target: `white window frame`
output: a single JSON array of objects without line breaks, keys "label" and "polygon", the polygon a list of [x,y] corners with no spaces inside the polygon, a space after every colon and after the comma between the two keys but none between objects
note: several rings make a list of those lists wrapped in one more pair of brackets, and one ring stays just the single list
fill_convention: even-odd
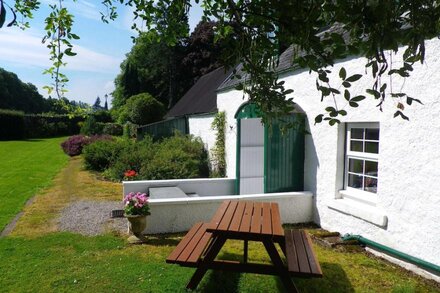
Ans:
[{"label": "white window frame", "polygon": [[[378,122],[358,123],[352,122],[354,123],[346,123],[346,137],[344,159],[344,190],[339,191],[343,197],[347,197],[358,200],[363,201],[367,203],[375,203],[377,200],[377,193],[361,190],[354,188],[348,186],[349,164],[349,159],[355,159],[372,161],[379,162],[380,144],[380,126]],[[377,154],[362,152],[350,151],[351,133],[352,128],[362,128],[379,129],[379,151]],[[377,180],[379,186],[379,180],[378,176],[371,176]],[[363,142],[367,142],[370,140],[366,140],[364,136],[362,139]],[[365,168],[363,173],[365,174]]]}]

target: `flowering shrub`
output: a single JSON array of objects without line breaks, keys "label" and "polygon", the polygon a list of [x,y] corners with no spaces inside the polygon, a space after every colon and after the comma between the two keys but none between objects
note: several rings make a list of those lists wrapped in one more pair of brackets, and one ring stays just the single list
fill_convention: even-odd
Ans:
[{"label": "flowering shrub", "polygon": [[137,172],[134,170],[126,170],[128,171],[124,172],[124,180],[131,181],[131,180],[135,180],[137,175]]},{"label": "flowering shrub", "polygon": [[75,135],[70,137],[65,141],[61,144],[61,146],[63,150],[67,155],[72,156],[76,156],[81,154],[84,147],[87,145],[97,141],[111,141],[113,140],[112,136],[108,135],[94,135],[90,137],[82,135]]},{"label": "flowering shrub", "polygon": [[65,141],[61,143],[61,146],[63,150],[67,155],[72,156],[76,156],[81,154],[82,152],[83,147],[88,144],[88,137],[87,137],[83,135],[75,135],[70,137]]},{"label": "flowering shrub", "polygon": [[142,193],[138,192],[137,193],[131,192],[125,196],[123,201],[124,203],[124,211],[125,215],[150,215],[148,201],[149,198],[146,193]]}]

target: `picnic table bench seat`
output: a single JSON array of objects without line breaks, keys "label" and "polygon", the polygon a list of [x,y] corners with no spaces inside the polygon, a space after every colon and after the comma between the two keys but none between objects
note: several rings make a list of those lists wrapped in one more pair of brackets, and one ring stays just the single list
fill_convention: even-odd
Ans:
[{"label": "picnic table bench seat", "polygon": [[179,243],[173,251],[166,260],[167,263],[173,263],[181,265],[181,266],[196,267],[202,256],[212,237],[212,233],[205,231],[209,223],[197,222]]},{"label": "picnic table bench seat", "polygon": [[304,230],[284,229],[285,237],[285,252],[287,265],[289,273],[293,276],[304,277],[322,277],[322,271],[318,261],[312,247],[312,243],[310,237]]}]

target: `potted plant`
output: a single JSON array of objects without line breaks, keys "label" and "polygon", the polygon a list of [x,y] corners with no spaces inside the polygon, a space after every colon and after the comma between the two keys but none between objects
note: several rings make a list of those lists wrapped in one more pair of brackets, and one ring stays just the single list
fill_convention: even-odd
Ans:
[{"label": "potted plant", "polygon": [[136,192],[138,193],[131,192],[124,196],[124,216],[128,219],[129,223],[129,230],[132,235],[128,239],[129,243],[138,244],[146,242],[146,238],[142,233],[146,227],[146,216],[150,214],[148,201],[149,197],[146,193]]}]

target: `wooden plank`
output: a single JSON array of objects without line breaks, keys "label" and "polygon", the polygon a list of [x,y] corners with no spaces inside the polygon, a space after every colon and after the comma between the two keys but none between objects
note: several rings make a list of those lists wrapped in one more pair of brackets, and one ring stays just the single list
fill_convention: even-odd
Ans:
[{"label": "wooden plank", "polygon": [[223,201],[221,205],[220,205],[212,219],[208,228],[209,229],[217,229],[217,228],[221,221],[224,215],[224,213],[231,202],[231,201],[227,200],[229,201]]},{"label": "wooden plank", "polygon": [[[187,261],[187,262],[194,263],[198,262],[209,242],[212,238],[212,233],[209,232],[205,232],[195,248],[194,249],[190,255]],[[204,223],[200,229],[201,230],[206,230],[208,223]]]},{"label": "wooden plank", "polygon": [[293,230],[292,232],[293,234],[293,238],[297,253],[298,262],[299,266],[299,272],[304,273],[311,273],[306,251],[305,248],[301,234],[301,231],[297,230]]},{"label": "wooden plank", "polygon": [[193,251],[195,250],[206,231],[206,225],[201,225],[200,227],[189,242],[188,243],[185,248],[180,254],[176,260],[176,263],[194,263],[197,261],[189,262],[188,260]]},{"label": "wooden plank", "polygon": [[292,230],[286,230],[285,233],[285,250],[288,268],[290,273],[291,272],[299,272],[299,267],[296,249],[295,243],[294,242]]},{"label": "wooden plank", "polygon": [[271,203],[271,213],[272,221],[271,219],[272,225],[272,231],[273,235],[278,236],[284,236],[284,231],[281,224],[281,220],[280,215],[279,208],[277,203]]},{"label": "wooden plank", "polygon": [[167,257],[166,262],[169,263],[174,263],[182,252],[187,246],[197,232],[203,224],[202,222],[198,222],[193,226],[179,243],[170,255]]},{"label": "wooden plank", "polygon": [[240,201],[237,206],[234,216],[234,218],[229,229],[231,231],[239,231],[240,226],[243,216],[245,209],[245,205],[246,203],[242,201]]},{"label": "wooden plank", "polygon": [[307,232],[303,231],[302,230],[302,234],[308,256],[309,263],[311,270],[312,273],[317,275],[322,276],[322,271],[317,258],[313,249],[312,241],[311,241],[310,237]]},{"label": "wooden plank", "polygon": [[271,207],[270,203],[266,202],[264,203],[263,204],[262,223],[262,233],[267,235],[271,235],[272,233],[272,224],[271,211]]},{"label": "wooden plank", "polygon": [[248,232],[250,231],[250,227],[253,209],[253,205],[252,202],[247,201],[246,204],[245,209],[240,226],[239,231],[242,232]]},{"label": "wooden plank", "polygon": [[220,223],[217,228],[217,230],[226,231],[228,230],[235,212],[236,208],[238,204],[238,201],[231,201],[231,202],[228,207],[224,213],[224,215]]},{"label": "wooden plank", "polygon": [[261,233],[262,215],[262,208],[263,206],[261,202],[255,202],[254,205],[254,207],[252,215],[251,227],[250,232],[255,233]]}]

